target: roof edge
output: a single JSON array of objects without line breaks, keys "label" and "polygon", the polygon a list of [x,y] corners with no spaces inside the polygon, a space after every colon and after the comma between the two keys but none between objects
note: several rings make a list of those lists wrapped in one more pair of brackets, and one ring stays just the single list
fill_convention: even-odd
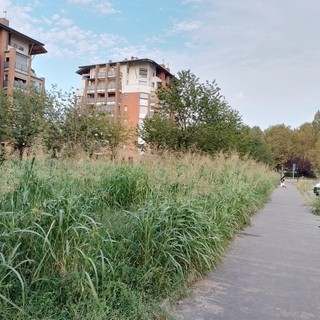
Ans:
[{"label": "roof edge", "polygon": [[163,66],[159,64],[153,60],[148,58],[133,58],[133,57],[130,59],[126,59],[119,61],[111,61],[104,63],[93,64],[81,66],[78,67],[79,69],[76,73],[81,75],[81,69],[94,68],[92,67],[100,66],[100,67],[104,66],[108,64],[110,65],[123,64],[138,62],[145,62],[150,63],[154,65],[166,73],[172,76],[174,75],[164,66]]}]

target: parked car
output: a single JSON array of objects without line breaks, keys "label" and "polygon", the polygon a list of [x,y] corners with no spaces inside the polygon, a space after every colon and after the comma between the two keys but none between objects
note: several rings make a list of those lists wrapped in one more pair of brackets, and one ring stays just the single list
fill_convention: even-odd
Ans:
[{"label": "parked car", "polygon": [[318,183],[314,186],[313,191],[316,195],[319,195],[320,193],[320,183]]}]

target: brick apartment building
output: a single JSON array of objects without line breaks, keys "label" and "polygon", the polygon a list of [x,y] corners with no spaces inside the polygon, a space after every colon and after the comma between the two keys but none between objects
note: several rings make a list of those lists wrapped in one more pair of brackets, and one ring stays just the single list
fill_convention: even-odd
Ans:
[{"label": "brick apartment building", "polygon": [[[116,62],[110,61],[107,63],[92,65],[80,66],[77,74],[82,75],[82,88],[80,93],[82,106],[92,106],[99,111],[122,117],[124,122],[129,126],[134,126],[141,125],[146,116],[152,116],[154,111],[158,104],[156,95],[156,91],[160,85],[166,85],[173,77],[169,69],[162,64],[158,64],[154,61],[149,59],[139,59],[135,57]],[[138,137],[138,143],[140,144],[144,142]],[[128,149],[124,154],[128,155],[130,153]],[[131,151],[136,148],[131,146]]]},{"label": "brick apartment building", "polygon": [[82,75],[82,94],[82,105],[87,106],[93,105],[99,111],[122,116],[128,124],[134,125],[141,124],[147,115],[152,115],[157,105],[157,101],[155,92],[160,85],[166,85],[173,76],[170,72],[169,68],[166,68],[163,64],[159,65],[155,61],[148,59],[139,59],[135,57],[130,57],[132,58],[117,62],[110,61],[106,63],[94,65],[80,66],[77,74]]},{"label": "brick apartment building", "polygon": [[42,54],[47,52],[44,46],[44,44],[25,35],[9,27],[9,21],[4,18],[0,18],[0,87],[5,88],[10,93],[16,88],[25,88],[29,86],[42,90],[45,85],[45,79],[37,76],[35,72],[32,68],[32,60],[35,55]]}]

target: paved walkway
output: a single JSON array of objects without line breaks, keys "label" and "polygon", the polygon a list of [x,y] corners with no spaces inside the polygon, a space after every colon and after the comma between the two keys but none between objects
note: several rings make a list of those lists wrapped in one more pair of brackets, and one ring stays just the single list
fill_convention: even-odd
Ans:
[{"label": "paved walkway", "polygon": [[244,230],[234,241],[218,269],[195,285],[191,297],[184,300],[178,305],[174,315],[175,319],[196,320],[209,320],[213,319],[232,320],[276,320],[280,319],[299,320],[320,319],[320,216],[313,215],[308,207],[304,205],[304,200],[296,188],[294,182],[287,182],[287,188],[278,188],[274,191],[268,204],[256,215],[252,219],[252,225]]}]

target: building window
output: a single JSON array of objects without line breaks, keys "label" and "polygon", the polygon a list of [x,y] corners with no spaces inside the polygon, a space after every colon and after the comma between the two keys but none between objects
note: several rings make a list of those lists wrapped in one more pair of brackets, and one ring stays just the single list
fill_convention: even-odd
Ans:
[{"label": "building window", "polygon": [[139,109],[139,117],[142,118],[143,118],[147,115],[148,111],[148,107],[146,106],[140,106]]},{"label": "building window", "polygon": [[140,99],[148,99],[148,95],[149,97],[148,93],[140,93]]},{"label": "building window", "polygon": [[139,82],[143,82],[143,83],[147,82],[148,71],[147,68],[141,67],[139,69]]},{"label": "building window", "polygon": [[16,68],[19,70],[26,72],[28,72],[28,57],[25,56],[21,54],[17,54],[16,57]]}]

